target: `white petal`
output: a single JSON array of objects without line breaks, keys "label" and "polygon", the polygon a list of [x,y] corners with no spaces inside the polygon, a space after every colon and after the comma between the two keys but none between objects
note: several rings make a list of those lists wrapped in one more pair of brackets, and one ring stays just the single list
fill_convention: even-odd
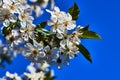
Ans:
[{"label": "white petal", "polygon": [[3,3],[11,5],[9,4],[12,4],[12,1],[10,0],[3,0]]},{"label": "white petal", "polygon": [[68,13],[66,14],[67,20],[72,20],[72,16]]},{"label": "white petal", "polygon": [[53,33],[56,33],[56,31],[55,27],[52,27],[51,30]]},{"label": "white petal", "polygon": [[7,27],[10,25],[10,21],[9,20],[5,20],[3,23],[4,26]]},{"label": "white petal", "polygon": [[48,9],[46,9],[46,13],[47,12],[51,14],[53,14],[53,12]]},{"label": "white petal", "polygon": [[59,7],[56,7],[55,5],[54,9],[56,12],[60,12],[60,11]]},{"label": "white petal", "polygon": [[57,22],[57,16],[53,15],[51,17],[51,21],[55,22],[53,23]]},{"label": "white petal", "polygon": [[42,11],[40,6],[36,6],[35,13],[36,11],[36,17],[40,16],[42,13],[43,15],[43,11]]},{"label": "white petal", "polygon": [[35,74],[36,69],[34,68],[34,64],[32,62],[27,68],[28,71],[33,74],[34,72]]},{"label": "white petal", "polygon": [[27,34],[23,34],[22,37],[25,41],[28,41],[29,38]]},{"label": "white petal", "polygon": [[17,16],[13,15],[11,15],[9,19],[10,21],[14,23],[15,22],[17,21]]},{"label": "white petal", "polygon": [[10,78],[14,78],[14,75],[8,72],[6,72],[6,76]]},{"label": "white petal", "polygon": [[40,68],[43,70],[46,70],[50,65],[46,62],[44,63],[43,64]]},{"label": "white petal", "polygon": [[28,1],[34,2],[38,1],[36,0],[30,0]]},{"label": "white petal", "polygon": [[45,52],[39,52],[39,56],[41,57],[45,57],[46,53],[45,55]]},{"label": "white petal", "polygon": [[21,23],[21,27],[26,27],[27,22],[25,21],[21,21],[20,25]]},{"label": "white petal", "polygon": [[67,41],[66,40],[62,40],[60,43],[60,46],[65,49],[65,45],[67,45]]},{"label": "white petal", "polygon": [[32,13],[32,12],[31,8],[28,8],[24,10],[24,13],[28,15],[31,15]]},{"label": "white petal", "polygon": [[59,33],[57,33],[57,37],[60,39],[64,38],[63,37],[63,35]]}]

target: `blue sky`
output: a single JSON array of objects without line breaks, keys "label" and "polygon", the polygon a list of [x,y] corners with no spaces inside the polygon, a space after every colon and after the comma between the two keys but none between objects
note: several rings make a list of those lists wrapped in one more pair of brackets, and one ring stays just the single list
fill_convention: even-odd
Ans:
[{"label": "blue sky", "polygon": [[[81,54],[76,58],[71,61],[69,66],[67,67],[65,66],[61,69],[63,70],[59,70],[55,67],[53,67],[54,70],[57,77],[56,80],[120,80],[120,46],[120,30],[120,1],[118,0],[55,0],[57,5],[58,6],[62,9],[61,10],[67,11],[68,8],[72,6],[75,1],[78,5],[81,11],[79,18],[77,21],[78,26],[79,24],[84,26],[85,25],[90,24],[90,30],[92,30],[98,33],[102,36],[103,39],[101,40],[82,40],[82,42],[90,52],[93,60],[93,63],[91,64],[86,60],[85,60]],[[18,72],[20,75],[25,69],[24,65],[25,66],[28,64],[22,56],[20,56],[15,59],[14,60],[12,65],[7,66],[5,70],[0,69],[0,76],[2,75],[8,70],[12,72]],[[42,16],[40,20],[44,20]]]},{"label": "blue sky", "polygon": [[120,46],[119,48],[120,42],[120,30],[120,1],[118,0],[61,0],[61,2],[58,1],[60,0],[55,0],[59,2],[56,3],[60,3],[59,6],[62,5],[61,7],[63,10],[67,10],[74,2],[75,1],[78,5],[79,6],[81,11],[77,24],[85,25],[87,24],[91,24],[90,29],[95,31],[101,35],[103,39],[101,40],[83,40],[82,43],[87,47],[91,54],[92,55],[93,63],[91,64],[84,59],[82,55],[79,55],[76,59],[72,60],[69,67],[65,67],[61,70],[56,70],[56,75],[58,75],[58,79],[55,80],[120,80],[120,50],[119,52]]}]

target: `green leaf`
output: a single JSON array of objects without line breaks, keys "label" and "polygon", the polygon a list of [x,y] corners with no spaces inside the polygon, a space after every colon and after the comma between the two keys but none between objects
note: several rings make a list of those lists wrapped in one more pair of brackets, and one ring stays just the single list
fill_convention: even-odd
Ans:
[{"label": "green leaf", "polygon": [[89,25],[86,25],[85,27],[80,30],[84,31],[88,31],[89,27]]},{"label": "green leaf", "polygon": [[0,54],[0,68],[5,68],[4,63],[5,62],[7,62],[9,65],[11,62],[11,56],[7,54],[9,53],[3,53],[5,54]]},{"label": "green leaf", "polygon": [[34,42],[33,41],[30,37],[29,39],[29,43],[31,43],[33,45]]},{"label": "green leaf", "polygon": [[40,43],[40,41],[42,41],[46,40],[46,39],[45,35],[44,35],[40,33],[37,33],[39,34],[35,36],[35,40]]},{"label": "green leaf", "polygon": [[45,1],[43,0],[37,0],[37,2],[35,2],[36,4],[41,5],[45,3]]},{"label": "green leaf", "polygon": [[35,30],[40,33],[46,35],[50,35],[50,31],[43,28],[47,25],[47,21],[43,22],[42,22],[36,26]]},{"label": "green leaf", "polygon": [[73,20],[77,20],[80,12],[80,10],[76,3],[74,3],[74,4],[71,8],[70,7],[68,11],[72,17]]},{"label": "green leaf", "polygon": [[11,30],[9,27],[4,27],[2,30],[2,32],[5,36],[9,34]]},{"label": "green leaf", "polygon": [[88,31],[89,25],[86,26],[81,28],[82,27],[77,28],[77,32],[82,33],[85,31]]},{"label": "green leaf", "polygon": [[92,31],[84,31],[82,35],[81,34],[81,38],[82,38],[86,39],[84,38],[89,39],[103,39],[100,37],[101,36],[96,33]]},{"label": "green leaf", "polygon": [[78,35],[80,38],[87,39],[103,39],[99,36],[101,35],[99,35],[95,32],[91,31],[88,30],[89,26],[90,25],[85,26],[84,28],[78,28],[77,31],[78,32],[82,34]]},{"label": "green leaf", "polygon": [[44,28],[47,24],[47,21],[43,22],[42,22],[36,26],[36,29],[40,28]]},{"label": "green leaf", "polygon": [[50,35],[51,34],[50,31],[47,30],[43,28],[39,28],[41,29],[37,29],[37,32],[41,33],[45,35]]},{"label": "green leaf", "polygon": [[76,46],[80,49],[79,50],[84,57],[90,62],[92,63],[92,61],[89,51],[81,44]]},{"label": "green leaf", "polygon": [[18,21],[14,23],[10,22],[10,25],[6,27],[5,26],[2,30],[2,32],[5,36],[9,34],[13,28],[14,30],[15,26],[16,28],[19,23],[19,21]]},{"label": "green leaf", "polygon": [[51,76],[51,71],[48,72],[44,75],[47,76],[43,79],[46,80],[53,80],[57,77],[54,76]]}]

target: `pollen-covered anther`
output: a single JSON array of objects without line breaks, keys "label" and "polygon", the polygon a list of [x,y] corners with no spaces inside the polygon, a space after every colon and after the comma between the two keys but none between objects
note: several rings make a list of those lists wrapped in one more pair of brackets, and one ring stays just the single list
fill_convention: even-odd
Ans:
[{"label": "pollen-covered anther", "polygon": [[70,24],[70,21],[65,21],[64,24],[66,26]]},{"label": "pollen-covered anther", "polygon": [[21,18],[24,19],[27,17],[26,14],[21,14]]},{"label": "pollen-covered anther", "polygon": [[54,22],[54,27],[58,27],[59,23],[57,21],[55,24]]},{"label": "pollen-covered anther", "polygon": [[15,6],[13,5],[11,5],[9,6],[11,10],[15,10]]},{"label": "pollen-covered anther", "polygon": [[38,54],[38,51],[35,49],[30,52],[34,55]]}]

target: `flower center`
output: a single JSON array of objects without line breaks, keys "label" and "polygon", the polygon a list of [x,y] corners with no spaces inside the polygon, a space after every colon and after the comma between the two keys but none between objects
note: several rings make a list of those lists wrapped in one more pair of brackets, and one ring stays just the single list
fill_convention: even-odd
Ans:
[{"label": "flower center", "polygon": [[24,19],[26,18],[26,14],[22,13],[24,14],[21,14],[21,18]]},{"label": "flower center", "polygon": [[72,38],[75,37],[76,33],[72,33],[70,37]]},{"label": "flower center", "polygon": [[6,19],[7,19],[11,16],[10,15],[8,12],[7,14],[3,14],[3,18]]},{"label": "flower center", "polygon": [[59,16],[59,12],[55,12],[54,15]]},{"label": "flower center", "polygon": [[57,26],[59,25],[57,21],[55,24],[54,22],[54,26],[57,27],[59,27]]},{"label": "flower center", "polygon": [[65,26],[69,25],[70,21],[65,21],[64,24]]},{"label": "flower center", "polygon": [[26,30],[26,32],[29,32],[33,30],[29,27],[27,27]]},{"label": "flower center", "polygon": [[34,50],[33,49],[31,53],[35,55],[39,52],[35,49]]},{"label": "flower center", "polygon": [[12,42],[16,39],[12,36],[10,38],[11,43]]},{"label": "flower center", "polygon": [[11,5],[9,6],[11,10],[15,10],[15,6],[13,5]]}]

